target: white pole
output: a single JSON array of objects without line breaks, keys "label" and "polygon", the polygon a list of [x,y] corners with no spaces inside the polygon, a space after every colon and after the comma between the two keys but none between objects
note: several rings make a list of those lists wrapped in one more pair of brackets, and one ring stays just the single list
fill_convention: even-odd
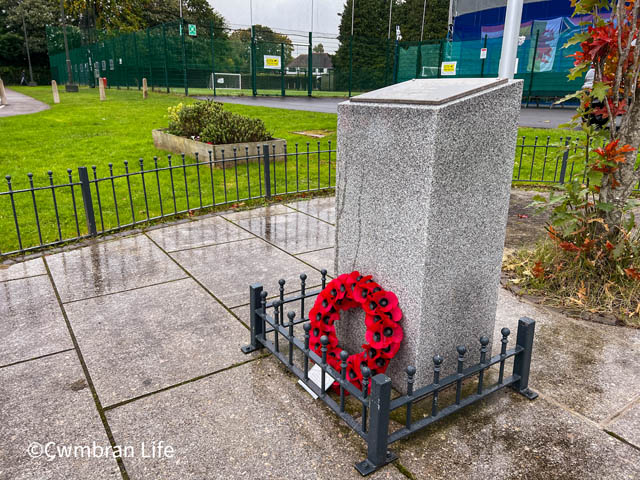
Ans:
[{"label": "white pole", "polygon": [[421,32],[420,40],[421,42],[423,41],[424,25],[426,12],[426,8],[427,0],[424,0],[423,13],[422,17]]},{"label": "white pole", "polygon": [[389,12],[388,34],[388,39],[390,39],[391,27],[392,14],[392,10],[393,0],[389,0],[390,5]]},{"label": "white pole", "polygon": [[514,75],[517,53],[518,43],[523,7],[523,0],[509,0],[507,5],[505,25],[503,35],[503,39],[501,57],[499,67],[498,78],[514,79]]},{"label": "white pole", "polygon": [[355,0],[352,0],[352,6],[351,25],[351,37],[353,37],[354,29],[354,14]]},{"label": "white pole", "polygon": [[313,32],[313,28],[314,10],[314,0],[311,0],[311,27],[310,31]]},{"label": "white pole", "polygon": [[253,26],[253,22],[252,9],[252,0],[250,0],[250,25]]},{"label": "white pole", "polygon": [[182,0],[180,0],[179,5],[180,14],[180,18],[183,18],[182,7]]}]

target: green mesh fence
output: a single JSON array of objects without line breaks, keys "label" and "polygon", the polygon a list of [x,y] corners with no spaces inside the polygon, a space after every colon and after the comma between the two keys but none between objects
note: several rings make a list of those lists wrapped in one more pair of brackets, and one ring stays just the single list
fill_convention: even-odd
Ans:
[{"label": "green mesh fence", "polygon": [[[217,29],[210,25],[184,25],[174,22],[135,32],[117,34],[100,32],[84,32],[72,27],[67,28],[73,80],[83,85],[96,86],[96,78],[105,77],[109,88],[139,88],[144,77],[151,89],[207,95],[214,94],[310,95],[334,94],[347,96],[416,78],[434,78],[442,76],[441,62],[456,62],[455,77],[496,77],[503,38],[488,38],[472,41],[450,42],[446,41],[400,42],[384,39],[325,37],[298,33],[277,37],[279,41],[268,41],[265,32],[256,31],[244,30]],[[518,63],[516,77],[524,80],[524,99],[531,100],[561,97],[580,88],[582,80],[568,81],[567,74],[574,62],[567,56],[576,50],[576,46],[566,49],[562,47],[573,34],[572,29],[558,34],[550,40],[541,28],[530,35],[518,49]],[[61,29],[48,28],[47,33],[49,44],[51,75],[60,85],[68,81]],[[321,42],[329,46],[331,55],[312,53],[311,47]],[[486,48],[486,58],[481,58],[482,48]]]}]

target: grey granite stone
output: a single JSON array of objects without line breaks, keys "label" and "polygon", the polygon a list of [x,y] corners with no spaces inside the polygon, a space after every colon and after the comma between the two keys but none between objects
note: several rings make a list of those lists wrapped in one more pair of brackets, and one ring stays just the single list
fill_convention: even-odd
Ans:
[{"label": "grey granite stone", "polygon": [[238,220],[234,223],[244,228],[287,251],[296,254],[334,246],[335,236],[334,227],[327,223],[302,213],[294,212],[288,214],[269,216],[255,217],[247,219]]},{"label": "grey granite stone", "polygon": [[234,221],[251,218],[284,214],[293,212],[293,210],[284,205],[279,204],[275,204],[264,207],[224,214],[223,216],[228,219]]},{"label": "grey granite stone", "polygon": [[[120,472],[113,456],[98,456],[100,451],[96,449],[97,454],[91,457],[78,455],[58,456],[56,447],[93,447],[93,443],[104,448],[110,444],[96,409],[92,395],[75,352],[68,352],[0,369],[0,469],[0,478],[16,480],[71,479],[121,479]],[[38,458],[31,458],[26,451],[33,441],[43,445],[54,442],[48,449],[51,459],[44,455]],[[38,453],[39,449],[34,445],[33,452]]]},{"label": "grey granite stone", "polygon": [[65,308],[99,397],[104,407],[231,366],[248,358],[239,350],[249,339],[249,331],[191,278],[66,304]]},{"label": "grey granite stone", "polygon": [[[522,81],[513,81],[439,106],[351,102],[340,103],[338,111],[338,160],[336,238],[336,272],[341,273],[357,270],[373,277],[385,288],[397,293],[404,316],[402,323],[405,335],[401,350],[388,369],[396,388],[404,389],[404,368],[410,364],[417,366],[416,385],[430,383],[433,356],[440,353],[445,359],[444,375],[453,371],[456,345],[474,342],[482,335],[493,332],[499,278],[504,240],[522,86]],[[355,313],[338,324],[338,336],[348,351],[360,351],[365,326]],[[467,358],[477,362],[479,354],[473,351]],[[464,90],[471,88],[465,80]]]},{"label": "grey granite stone", "polygon": [[308,276],[306,284],[309,287],[320,285],[320,273],[290,255],[258,238],[173,253],[175,259],[229,308],[249,303],[249,285],[261,282],[270,296],[278,293],[278,280],[284,278],[287,282],[286,287],[287,291],[300,290],[299,274],[304,273]]},{"label": "grey granite stone", "polygon": [[295,255],[301,260],[320,270],[325,268],[330,276],[335,276],[335,248],[328,248],[307,253]]},{"label": "grey granite stone", "polygon": [[507,79],[489,78],[458,78],[452,79],[441,78],[437,79],[414,79],[362,94],[351,98],[350,101],[358,103],[362,102],[373,103],[423,105],[442,105],[498,86],[507,83]]},{"label": "grey granite stone", "polygon": [[0,283],[0,366],[17,362],[67,349],[73,347],[64,318],[48,276],[38,276],[14,280]]},{"label": "grey granite stone", "polygon": [[640,452],[607,434],[593,425],[542,398],[530,401],[514,392],[505,391],[496,394],[455,414],[390,447],[399,455],[402,465],[417,478],[440,479],[613,479],[634,479],[640,477]]},{"label": "grey granite stone", "polygon": [[286,204],[290,207],[323,220],[332,224],[335,224],[335,196],[328,197],[321,197],[308,200],[302,200]]},{"label": "grey granite stone", "polygon": [[9,265],[0,265],[0,281],[4,281],[33,276],[46,274],[46,270],[41,258],[34,259]]},{"label": "grey granite stone", "polygon": [[253,237],[253,235],[245,231],[219,216],[215,216],[202,219],[198,219],[191,222],[174,225],[164,228],[151,231],[146,234],[166,251],[173,251],[223,243]]},{"label": "grey granite stone", "polygon": [[640,450],[640,399],[635,402],[616,419],[606,427],[606,430],[612,432],[633,445]]},{"label": "grey granite stone", "polygon": [[129,237],[100,243],[79,249],[53,255],[46,258],[63,303],[95,296],[107,294],[185,277],[187,276],[174,262],[144,235],[136,235]]},{"label": "grey granite stone", "polygon": [[[364,442],[339,421],[336,415],[310,396],[280,367],[275,359],[270,358],[253,362],[122,406],[106,413],[117,443],[138,444],[143,440],[163,442],[174,447],[176,453],[173,459],[129,458],[124,460],[130,478],[169,479],[321,479],[361,479],[353,465],[366,456]],[[392,464],[369,477],[373,479],[406,479]]]}]

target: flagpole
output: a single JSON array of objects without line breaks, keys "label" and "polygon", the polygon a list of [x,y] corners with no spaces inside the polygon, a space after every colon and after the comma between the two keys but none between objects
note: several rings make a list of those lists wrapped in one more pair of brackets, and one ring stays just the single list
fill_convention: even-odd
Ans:
[{"label": "flagpole", "polygon": [[501,78],[513,79],[515,72],[515,65],[517,56],[518,40],[519,35],[523,9],[523,0],[509,0],[507,6],[505,24],[504,29],[501,55],[499,67],[498,77]]}]

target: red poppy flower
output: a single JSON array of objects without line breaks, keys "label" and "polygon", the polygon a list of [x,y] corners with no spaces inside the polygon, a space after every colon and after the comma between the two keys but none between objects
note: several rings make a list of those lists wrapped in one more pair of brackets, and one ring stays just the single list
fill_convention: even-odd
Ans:
[{"label": "red poppy flower", "polygon": [[321,353],[321,338],[324,334],[329,338],[328,348],[331,349],[337,347],[338,341],[335,331],[335,327],[323,324],[322,322],[313,322],[310,331],[310,335],[309,342],[310,348],[320,355]]},{"label": "red poppy flower", "polygon": [[377,350],[371,346],[367,344],[363,344],[362,347],[365,351],[365,357],[366,363],[373,375],[384,372],[389,362],[389,360],[381,355],[381,350]]},{"label": "red poppy flower", "polygon": [[382,321],[386,316],[387,315],[374,314],[372,315],[366,315],[365,320],[365,324],[367,328],[367,329],[372,328],[373,325],[377,323]]},{"label": "red poppy flower", "polygon": [[361,388],[361,382],[363,377],[361,369],[363,364],[363,360],[364,352],[360,352],[359,354],[355,354],[350,356],[347,361],[347,380],[359,388]]},{"label": "red poppy flower", "polygon": [[354,290],[353,298],[360,303],[362,303],[367,300],[369,295],[372,294],[372,290],[380,287],[377,283],[367,281],[371,279],[371,276],[367,276],[362,278],[357,284]]},{"label": "red poppy flower", "polygon": [[398,306],[398,300],[396,295],[392,292],[382,290],[375,293],[372,298],[380,307],[381,311],[385,312],[389,312]]},{"label": "red poppy flower", "polygon": [[380,314],[384,316],[388,319],[397,323],[398,322],[402,319],[403,314],[400,308],[399,307],[395,307],[394,309],[389,312],[383,312]]},{"label": "red poppy flower", "polygon": [[400,343],[403,337],[403,333],[402,330],[398,324],[387,319],[384,319],[380,322],[375,323],[372,327],[367,329],[365,336],[367,342],[373,347],[377,349],[381,349],[386,347],[392,343]]},{"label": "red poppy flower", "polygon": [[335,308],[339,310],[344,311],[354,308],[360,307],[360,304],[354,300],[345,296],[345,298],[336,301]]},{"label": "red poppy flower", "polygon": [[395,356],[399,349],[401,344],[400,342],[392,342],[386,347],[380,350],[379,351],[380,356],[386,359],[391,359]]},{"label": "red poppy flower", "polygon": [[351,296],[357,284],[362,278],[362,277],[358,271],[355,271],[347,275],[346,286],[347,286],[347,290]]},{"label": "red poppy flower", "polygon": [[374,300],[374,296],[372,295],[367,295],[367,299],[362,303],[362,307],[367,315],[377,315],[379,306],[377,302]]},{"label": "red poppy flower", "polygon": [[338,300],[344,298],[347,292],[346,286],[342,281],[338,279],[334,279],[328,284],[324,290],[324,292],[327,292],[327,298],[331,303],[335,303]]},{"label": "red poppy flower", "polygon": [[314,307],[319,309],[319,311],[323,314],[329,313],[333,308],[333,301],[327,292],[326,294],[324,289],[318,296],[314,305]]}]

